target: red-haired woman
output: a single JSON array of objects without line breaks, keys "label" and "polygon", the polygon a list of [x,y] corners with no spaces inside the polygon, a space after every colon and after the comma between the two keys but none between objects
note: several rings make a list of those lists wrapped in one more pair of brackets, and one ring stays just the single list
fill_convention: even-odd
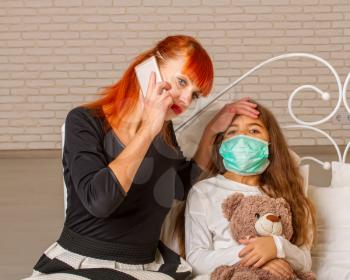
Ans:
[{"label": "red-haired woman", "polygon": [[[64,176],[68,194],[65,224],[60,237],[52,246],[47,249],[35,266],[32,279],[186,279],[191,272],[191,268],[185,261],[159,241],[160,232],[163,221],[171,206],[173,199],[183,200],[200,172],[210,164],[210,144],[214,139],[216,131],[210,128],[222,126],[222,121],[218,120],[212,122],[203,135],[197,152],[192,160],[186,161],[177,144],[171,120],[186,110],[195,98],[208,95],[212,87],[213,77],[213,67],[209,56],[202,46],[192,37],[180,35],[168,37],[157,43],[155,47],[139,55],[132,63],[118,82],[105,90],[103,96],[95,102],[74,109],[67,115],[64,152],[63,156]],[[155,56],[164,82],[155,83],[155,74],[151,76],[146,96],[142,97],[135,73],[134,67],[151,56]],[[252,114],[253,105],[243,100],[227,108],[231,115],[238,113]]]}]

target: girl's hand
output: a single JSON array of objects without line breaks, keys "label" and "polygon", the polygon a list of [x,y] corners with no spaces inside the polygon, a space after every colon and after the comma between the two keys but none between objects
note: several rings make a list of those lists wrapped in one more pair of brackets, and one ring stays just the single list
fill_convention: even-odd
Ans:
[{"label": "girl's hand", "polygon": [[264,265],[261,268],[273,274],[282,278],[291,278],[293,274],[293,270],[289,263],[285,260],[276,258],[268,262]]},{"label": "girl's hand", "polygon": [[143,100],[144,104],[142,119],[142,125],[150,130],[152,136],[155,137],[161,130],[163,126],[165,119],[166,114],[169,108],[173,104],[173,100],[171,96],[168,91],[172,86],[167,82],[162,82],[156,83],[156,77],[154,72],[151,73],[149,84],[146,95]]},{"label": "girl's hand", "polygon": [[237,115],[245,115],[252,118],[257,118],[260,112],[255,109],[257,105],[249,101],[249,97],[245,97],[235,102],[225,105],[214,117],[207,125],[206,130],[210,132],[210,134],[215,135],[222,132],[226,131],[226,130],[232,122],[233,118]]},{"label": "girl's hand", "polygon": [[239,253],[239,257],[242,258],[240,262],[241,265],[246,266],[260,267],[265,264],[269,261],[277,257],[277,249],[273,237],[269,236],[265,237],[258,237],[247,240],[239,240],[240,243],[246,245]]}]

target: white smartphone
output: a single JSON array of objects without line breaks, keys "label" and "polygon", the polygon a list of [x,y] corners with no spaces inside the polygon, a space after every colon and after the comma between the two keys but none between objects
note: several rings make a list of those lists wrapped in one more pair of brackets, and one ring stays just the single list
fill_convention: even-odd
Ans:
[{"label": "white smartphone", "polygon": [[162,78],[159,69],[155,56],[152,56],[136,66],[135,67],[135,71],[143,96],[146,96],[147,91],[151,72],[155,72],[156,76],[156,83],[161,82]]}]

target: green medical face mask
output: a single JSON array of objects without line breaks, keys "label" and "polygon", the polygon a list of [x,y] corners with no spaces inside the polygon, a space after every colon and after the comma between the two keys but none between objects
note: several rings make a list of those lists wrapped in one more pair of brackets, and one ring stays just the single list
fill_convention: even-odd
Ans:
[{"label": "green medical face mask", "polygon": [[268,155],[269,156],[268,142],[263,140],[244,135],[238,135],[233,137],[222,142],[219,151],[220,154],[223,158],[223,163],[226,169],[227,170],[243,176],[256,175],[263,173],[269,165]]}]

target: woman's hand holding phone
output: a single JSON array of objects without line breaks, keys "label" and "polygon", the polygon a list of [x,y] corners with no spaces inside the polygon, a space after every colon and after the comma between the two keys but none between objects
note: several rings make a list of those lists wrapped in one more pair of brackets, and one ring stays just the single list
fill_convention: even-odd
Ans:
[{"label": "woman's hand holding phone", "polygon": [[144,104],[142,120],[142,125],[151,131],[152,137],[155,137],[161,130],[163,126],[165,120],[166,114],[168,110],[173,103],[173,99],[168,91],[171,87],[170,83],[166,82],[162,82],[156,83],[156,76],[154,72],[151,72],[150,78],[146,95],[144,99]]}]

